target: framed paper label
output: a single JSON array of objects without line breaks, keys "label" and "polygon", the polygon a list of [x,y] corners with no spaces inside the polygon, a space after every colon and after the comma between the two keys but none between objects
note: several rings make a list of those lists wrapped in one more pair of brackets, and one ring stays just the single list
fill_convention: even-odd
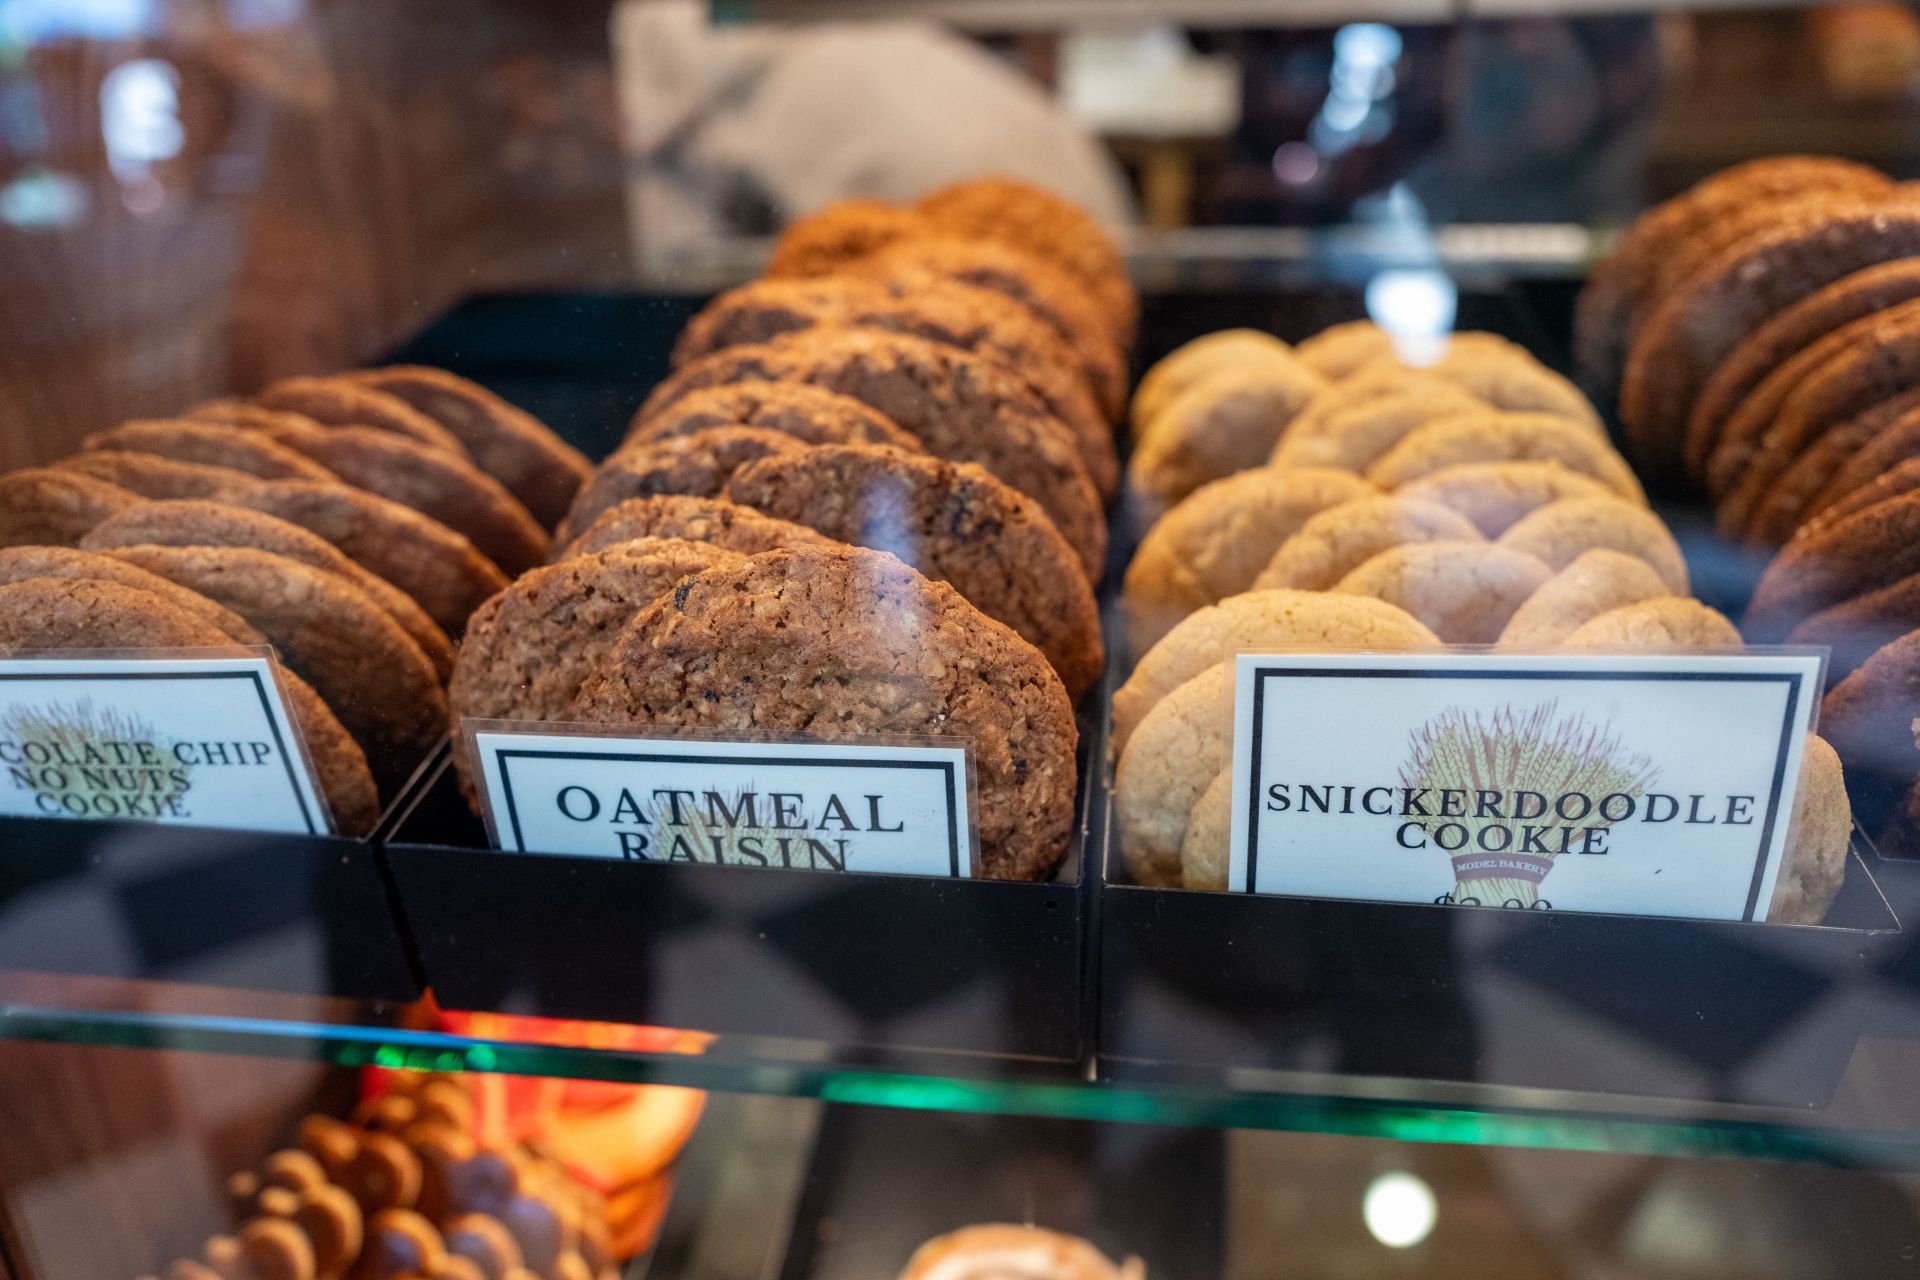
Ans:
[{"label": "framed paper label", "polygon": [[126,820],[316,835],[331,832],[330,816],[311,769],[297,724],[287,711],[270,652],[252,650],[174,651],[107,656],[93,652],[0,658],[0,814],[23,817]]},{"label": "framed paper label", "polygon": [[1819,696],[1822,658],[1816,653],[1432,653],[1240,655],[1236,658],[1230,891],[1764,921],[1783,854],[1805,737]]},{"label": "framed paper label", "polygon": [[654,862],[971,877],[976,864],[968,748],[949,739],[939,742],[782,740],[744,741],[684,735],[610,734],[605,726],[579,727],[468,720],[463,727],[493,847],[508,852],[577,855]]}]

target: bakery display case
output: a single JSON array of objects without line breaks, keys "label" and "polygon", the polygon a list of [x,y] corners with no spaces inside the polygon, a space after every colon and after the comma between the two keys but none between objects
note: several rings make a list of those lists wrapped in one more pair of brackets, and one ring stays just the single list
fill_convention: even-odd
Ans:
[{"label": "bakery display case", "polygon": [[520,1279],[674,1276],[1899,1275],[1920,1257],[1920,1002],[1914,581],[1919,26],[1903,8],[1264,6],[915,5],[884,20],[861,4],[498,3],[419,14],[327,3],[0,16],[0,944],[0,1275]]}]

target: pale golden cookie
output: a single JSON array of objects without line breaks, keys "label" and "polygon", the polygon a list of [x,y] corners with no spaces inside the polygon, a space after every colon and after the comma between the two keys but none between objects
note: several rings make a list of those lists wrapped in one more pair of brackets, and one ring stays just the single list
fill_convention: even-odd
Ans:
[{"label": "pale golden cookie", "polygon": [[1402,545],[1380,553],[1351,571],[1332,588],[1337,593],[1374,598],[1397,606],[1432,630],[1446,644],[1493,643],[1521,603],[1552,575],[1548,566],[1532,556],[1485,542],[1457,541]]},{"label": "pale golden cookie", "polygon": [[1322,512],[1307,521],[1298,534],[1284,542],[1254,582],[1255,589],[1292,588],[1307,590],[1329,590],[1355,568],[1381,552],[1404,544],[1444,541],[1482,541],[1480,533],[1464,516],[1436,504],[1385,495],[1356,500]]},{"label": "pale golden cookie", "polygon": [[1197,890],[1222,890],[1226,888],[1231,828],[1232,771],[1224,768],[1212,780],[1190,810],[1180,853],[1181,884],[1184,888]]},{"label": "pale golden cookie", "polygon": [[1468,397],[1471,407],[1486,407],[1484,403],[1450,382],[1385,360],[1339,382],[1327,383],[1291,421],[1275,447],[1275,458],[1285,443],[1297,436],[1305,440],[1319,436],[1335,418],[1386,399],[1408,396],[1430,399],[1436,406],[1458,404],[1460,397]]},{"label": "pale golden cookie", "polygon": [[1375,493],[1371,485],[1351,473],[1319,469],[1281,469],[1252,468],[1201,487],[1174,507],[1147,532],[1126,571],[1124,598],[1131,651],[1140,655],[1183,618],[1195,610],[1248,589],[1278,546],[1314,515],[1333,506]]},{"label": "pale golden cookie", "polygon": [[1463,514],[1486,538],[1497,538],[1515,523],[1540,508],[1568,497],[1613,497],[1613,491],[1599,481],[1551,460],[1464,463],[1434,471],[1395,490],[1398,496],[1437,503]]},{"label": "pale golden cookie", "polygon": [[1204,483],[1264,463],[1290,420],[1325,383],[1301,365],[1270,363],[1222,371],[1178,396],[1144,429],[1128,467],[1128,481],[1148,523]]},{"label": "pale golden cookie", "polygon": [[1605,496],[1566,498],[1543,506],[1508,528],[1497,541],[1497,545],[1521,551],[1545,561],[1555,572],[1573,562],[1582,553],[1593,548],[1608,548],[1637,556],[1647,561],[1678,595],[1689,592],[1687,565],[1676,540],[1659,518],[1645,508],[1609,495]]},{"label": "pale golden cookie", "polygon": [[1410,432],[1443,415],[1489,409],[1486,403],[1466,392],[1438,382],[1433,389],[1389,394],[1340,407],[1320,420],[1311,431],[1291,430],[1283,434],[1270,459],[1273,466],[1326,466],[1362,473]]},{"label": "pale golden cookie", "polygon": [[1740,633],[1725,616],[1695,600],[1667,595],[1619,607],[1593,617],[1566,637],[1564,648],[1624,647],[1691,648],[1740,647],[1743,642]]},{"label": "pale golden cookie", "polygon": [[1245,592],[1190,615],[1147,652],[1114,697],[1111,741],[1117,754],[1145,715],[1172,689],[1240,651],[1265,647],[1389,651],[1440,643],[1433,633],[1406,612],[1383,601],[1291,590]]},{"label": "pale golden cookie", "polygon": [[1365,474],[1382,488],[1394,489],[1442,469],[1466,463],[1502,461],[1556,461],[1575,471],[1597,479],[1622,496],[1645,505],[1645,494],[1624,459],[1590,430],[1546,413],[1498,413],[1444,417],[1415,430],[1384,454]]},{"label": "pale golden cookie", "polygon": [[1129,412],[1133,430],[1138,436],[1164,407],[1190,387],[1224,369],[1294,360],[1293,352],[1284,342],[1260,330],[1237,328],[1208,333],[1175,349],[1145,372],[1134,392]]},{"label": "pale golden cookie", "polygon": [[1581,423],[1597,433],[1605,430],[1598,414],[1573,383],[1534,360],[1524,349],[1497,339],[1495,343],[1462,341],[1468,337],[1484,338],[1492,335],[1458,335],[1445,357],[1426,368],[1429,373],[1451,381],[1498,408],[1512,412],[1542,413]]},{"label": "pale golden cookie", "polygon": [[1853,817],[1840,760],[1832,746],[1814,734],[1805,737],[1799,781],[1787,834],[1785,860],[1778,874],[1767,917],[1770,923],[1819,924],[1837,896],[1846,872]]},{"label": "pale golden cookie", "polygon": [[1393,356],[1393,344],[1389,335],[1370,320],[1355,320],[1330,327],[1300,343],[1295,349],[1298,357],[1326,379],[1337,381],[1347,378],[1375,361]]},{"label": "pale golden cookie", "polygon": [[1642,558],[1607,548],[1595,548],[1583,552],[1539,588],[1516,610],[1497,640],[1502,647],[1550,647],[1558,645],[1588,620],[1617,607],[1670,595],[1673,588]]},{"label": "pale golden cookie", "polygon": [[1214,776],[1225,766],[1229,758],[1235,664],[1231,659],[1219,662],[1167,694],[1144,717],[1122,753],[1115,771],[1114,804],[1123,857],[1135,883],[1169,887],[1181,883],[1180,852],[1189,812]]}]

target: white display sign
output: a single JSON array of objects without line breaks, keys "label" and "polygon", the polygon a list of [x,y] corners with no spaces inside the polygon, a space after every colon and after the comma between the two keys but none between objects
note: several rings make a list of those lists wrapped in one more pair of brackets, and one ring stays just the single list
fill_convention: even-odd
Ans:
[{"label": "white display sign", "polygon": [[1522,655],[1478,653],[1239,655],[1236,673],[1229,889],[1244,892],[1764,921],[1781,862],[1806,733],[1820,692],[1821,658],[1815,653]]},{"label": "white display sign", "polygon": [[189,651],[109,657],[86,653],[0,658],[0,814],[23,817],[127,820],[316,835],[332,830],[328,810],[314,778],[297,724],[287,711],[269,651],[250,650],[219,655]]},{"label": "white display sign", "polygon": [[975,874],[968,751],[964,746],[810,741],[744,741],[621,734],[602,727],[557,733],[553,724],[465,722],[469,760],[476,760],[483,807],[495,848],[511,852],[580,855],[644,861],[963,877]]}]

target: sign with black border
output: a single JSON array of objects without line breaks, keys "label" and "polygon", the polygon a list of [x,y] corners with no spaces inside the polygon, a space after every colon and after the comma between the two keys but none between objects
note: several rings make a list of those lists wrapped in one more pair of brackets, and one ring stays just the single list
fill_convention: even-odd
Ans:
[{"label": "sign with black border", "polygon": [[1372,654],[1240,654],[1236,660],[1231,831],[1226,886],[1233,891],[1763,921],[1782,859],[1805,736],[1817,708],[1823,657],[1818,651],[1526,653],[1467,651]]},{"label": "sign with black border", "polygon": [[310,764],[298,723],[288,712],[270,649],[239,648],[212,650],[129,650],[23,654],[0,659],[0,813],[21,817],[139,821],[309,835],[330,834],[332,820]]},{"label": "sign with black border", "polygon": [[546,723],[470,720],[462,723],[463,744],[493,847],[503,852],[603,857],[633,861],[969,877],[976,872],[970,747],[953,739],[864,739],[859,742],[783,738],[749,741],[681,732],[668,734]]}]

